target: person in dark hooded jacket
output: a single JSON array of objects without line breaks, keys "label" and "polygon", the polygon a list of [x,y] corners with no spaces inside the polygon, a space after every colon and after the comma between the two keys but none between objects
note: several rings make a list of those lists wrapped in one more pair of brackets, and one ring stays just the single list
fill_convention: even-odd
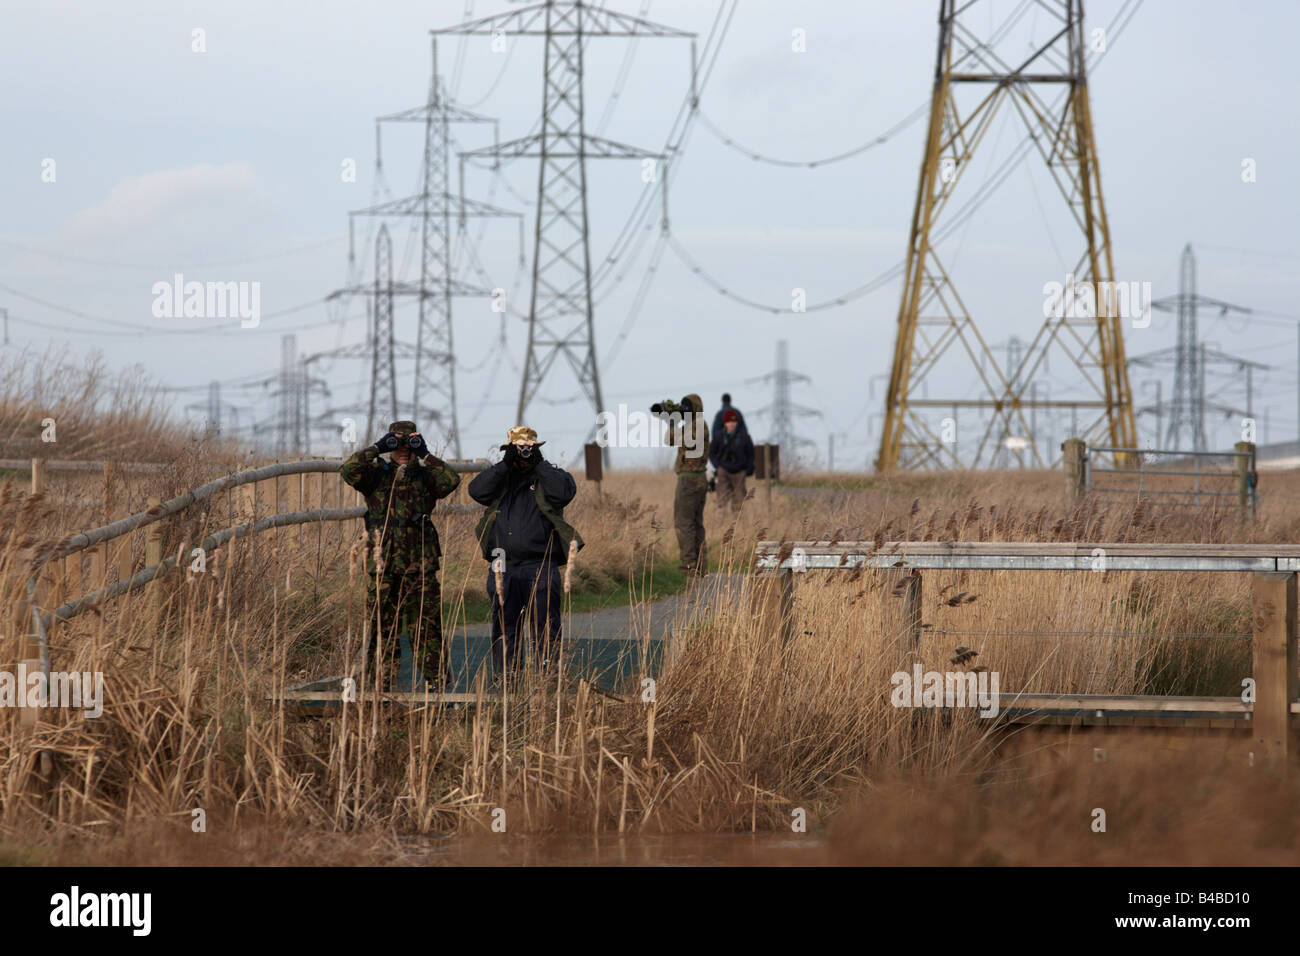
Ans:
[{"label": "person in dark hooded jacket", "polygon": [[753,475],[755,467],[755,455],[753,441],[741,424],[738,411],[728,408],[723,414],[723,430],[714,434],[710,444],[709,461],[715,467],[719,509],[725,508],[729,504],[733,513],[738,513],[746,496],[745,477]]},{"label": "person in dark hooded jacket", "polygon": [[564,519],[563,510],[574,499],[577,489],[573,476],[544,458],[536,431],[523,425],[509,429],[503,459],[477,475],[468,486],[469,497],[486,507],[476,532],[482,555],[491,563],[486,585],[491,604],[492,628],[491,663],[495,674],[516,670],[523,664],[525,622],[530,624],[534,655],[541,668],[558,659],[561,647],[562,569],[569,559],[570,548],[582,548],[582,536]]}]

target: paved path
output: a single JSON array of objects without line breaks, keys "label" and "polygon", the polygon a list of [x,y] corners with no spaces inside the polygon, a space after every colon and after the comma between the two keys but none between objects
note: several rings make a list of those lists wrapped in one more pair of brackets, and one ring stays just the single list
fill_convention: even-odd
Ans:
[{"label": "paved path", "polygon": [[[692,588],[660,599],[650,604],[642,604],[635,607],[615,607],[567,615],[563,623],[568,638],[579,640],[640,640],[648,636],[653,642],[665,638],[674,624],[687,622],[695,614],[708,614],[720,606],[739,601],[744,574],[714,574],[707,576]],[[490,623],[480,623],[458,629],[456,637],[489,638],[492,630]]]}]

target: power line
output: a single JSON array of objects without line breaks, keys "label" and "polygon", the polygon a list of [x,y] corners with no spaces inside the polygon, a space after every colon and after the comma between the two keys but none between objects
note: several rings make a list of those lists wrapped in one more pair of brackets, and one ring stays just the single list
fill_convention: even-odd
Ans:
[{"label": "power line", "polygon": [[163,272],[173,272],[177,270],[219,268],[284,258],[344,241],[345,236],[337,236],[274,253],[270,253],[241,259],[168,265],[113,262],[42,250],[13,240],[0,239],[0,244],[20,249],[31,254],[53,259],[108,268]]},{"label": "power line", "polygon": [[929,105],[927,101],[882,133],[851,149],[835,154],[811,160],[794,160],[771,157],[741,144],[724,132],[701,110],[697,110],[701,124],[712,133],[725,145],[755,161],[786,168],[816,168],[836,163],[862,154],[887,142],[895,135],[906,129],[928,113]]}]

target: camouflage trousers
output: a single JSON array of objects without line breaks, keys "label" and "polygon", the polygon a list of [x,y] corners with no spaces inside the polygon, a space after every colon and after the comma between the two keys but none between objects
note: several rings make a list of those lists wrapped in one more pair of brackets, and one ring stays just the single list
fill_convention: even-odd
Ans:
[{"label": "camouflage trousers", "polygon": [[707,563],[705,539],[704,512],[708,490],[706,474],[702,472],[678,473],[674,504],[674,525],[681,555],[682,569],[704,571]]},{"label": "camouflage trousers", "polygon": [[[406,633],[412,650],[414,667],[423,674],[424,680],[437,684],[443,675],[440,588],[436,572],[418,572],[386,575],[377,578],[373,573],[368,576],[366,609],[369,638],[366,649],[366,674],[373,679],[377,649],[381,655],[380,666],[385,686],[390,686],[397,677],[400,665],[400,634]],[[423,683],[417,679],[416,687],[423,689]]]}]

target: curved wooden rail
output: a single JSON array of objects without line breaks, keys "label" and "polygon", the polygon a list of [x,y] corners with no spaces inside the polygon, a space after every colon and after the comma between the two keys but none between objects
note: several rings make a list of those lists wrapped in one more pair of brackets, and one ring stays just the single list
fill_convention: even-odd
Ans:
[{"label": "curved wooden rail", "polygon": [[[38,645],[41,670],[48,676],[50,669],[48,630],[54,623],[68,620],[87,610],[141,587],[173,570],[178,563],[178,557],[167,558],[130,575],[48,611],[40,610],[37,594],[40,571],[47,564],[115,539],[184,511],[193,505],[240,486],[286,476],[317,473],[338,473],[343,459],[322,459],[276,463],[223,476],[145,510],[94,529],[68,536],[36,553],[30,560],[27,586],[27,602],[32,614],[32,642]],[[270,515],[210,534],[192,547],[201,547],[206,553],[233,539],[266,530],[315,522],[348,520],[363,517],[366,507],[359,505],[347,508],[329,509],[322,508]],[[446,462],[447,466],[460,473],[476,473],[488,467],[486,460]],[[467,513],[477,510],[477,506],[460,504],[444,505],[440,513]]]}]

